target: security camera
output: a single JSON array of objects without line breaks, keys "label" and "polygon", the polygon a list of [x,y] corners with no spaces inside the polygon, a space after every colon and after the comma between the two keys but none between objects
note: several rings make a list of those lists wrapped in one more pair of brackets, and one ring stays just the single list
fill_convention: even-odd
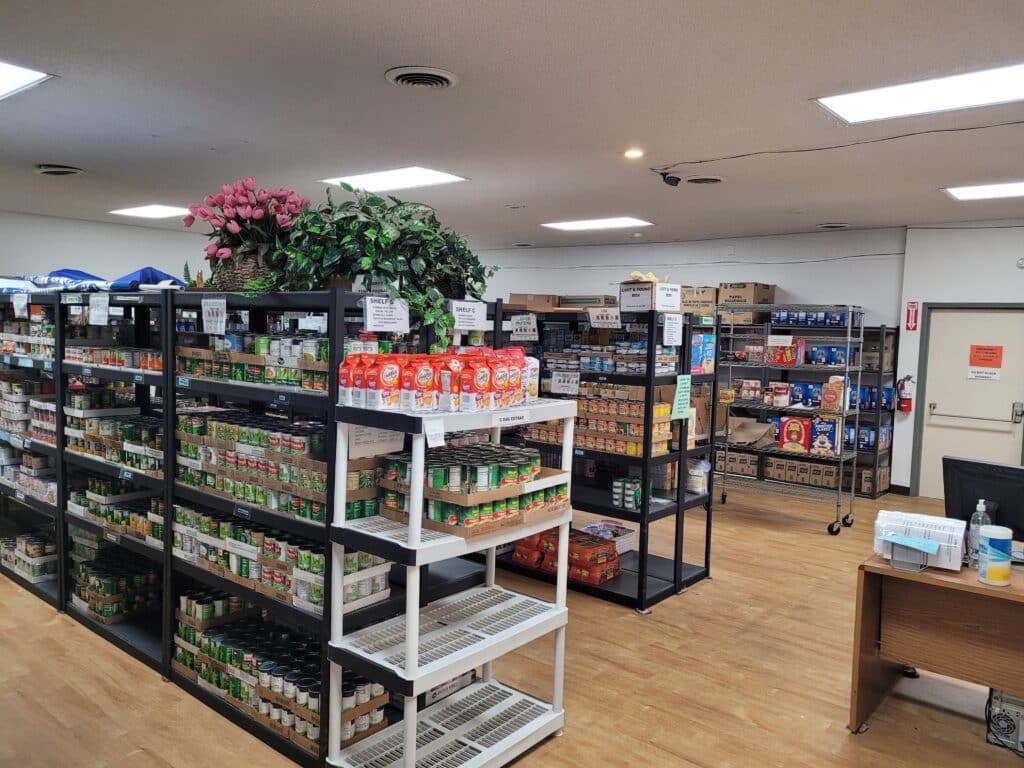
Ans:
[{"label": "security camera", "polygon": [[666,172],[663,172],[660,174],[664,183],[670,186],[675,187],[679,185],[681,180],[679,176],[672,175]]}]

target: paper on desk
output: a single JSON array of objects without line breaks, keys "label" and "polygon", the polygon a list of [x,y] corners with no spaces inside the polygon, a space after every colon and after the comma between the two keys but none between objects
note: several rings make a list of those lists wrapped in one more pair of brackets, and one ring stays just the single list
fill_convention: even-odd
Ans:
[{"label": "paper on desk", "polygon": [[915,550],[924,552],[929,555],[936,555],[939,550],[939,542],[927,539],[890,533],[880,536],[880,540],[894,544],[904,546]]}]

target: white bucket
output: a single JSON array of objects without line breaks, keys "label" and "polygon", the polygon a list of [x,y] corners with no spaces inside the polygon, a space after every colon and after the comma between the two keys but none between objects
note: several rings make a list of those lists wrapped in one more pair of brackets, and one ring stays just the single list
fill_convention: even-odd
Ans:
[{"label": "white bucket", "polygon": [[994,525],[982,525],[979,532],[979,549],[978,578],[983,583],[996,586],[1008,586],[1011,581],[1011,554],[1012,530],[1006,527]]}]

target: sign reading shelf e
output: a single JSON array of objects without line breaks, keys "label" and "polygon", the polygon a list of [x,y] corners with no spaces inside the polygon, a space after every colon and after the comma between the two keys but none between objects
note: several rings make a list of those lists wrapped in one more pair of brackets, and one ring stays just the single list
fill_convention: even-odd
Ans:
[{"label": "sign reading shelf e", "polygon": [[25,293],[17,293],[12,295],[12,303],[14,310],[14,315],[16,319],[28,319],[28,295]]},{"label": "sign reading shelf e", "polygon": [[487,315],[487,304],[479,301],[466,301],[450,300],[450,310],[454,319],[454,330],[489,330]]},{"label": "sign reading shelf e", "polygon": [[371,332],[383,332],[404,334],[410,331],[408,303],[403,299],[394,299],[386,297],[372,296],[363,297],[364,321],[365,330]]},{"label": "sign reading shelf e", "polygon": [[109,305],[110,295],[107,293],[89,293],[89,325],[107,326],[109,318]]},{"label": "sign reading shelf e", "polygon": [[666,313],[664,316],[663,339],[664,346],[681,346],[683,343],[683,319],[681,314],[675,313]]}]

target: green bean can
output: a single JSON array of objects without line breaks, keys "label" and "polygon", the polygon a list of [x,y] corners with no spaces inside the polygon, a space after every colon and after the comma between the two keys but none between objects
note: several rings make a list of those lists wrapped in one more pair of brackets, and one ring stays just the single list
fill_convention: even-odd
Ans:
[{"label": "green bean can", "polygon": [[440,465],[430,465],[428,475],[428,484],[431,489],[445,489],[448,481],[448,476],[447,467]]},{"label": "green bean can", "polygon": [[513,517],[518,515],[520,511],[520,498],[515,496],[507,499],[506,502],[506,517]]},{"label": "green bean can", "polygon": [[518,464],[517,470],[518,472],[518,483],[524,483],[529,482],[532,478],[533,474],[532,470],[532,466],[530,462],[521,460]]},{"label": "green bean can", "polygon": [[489,522],[493,519],[494,513],[494,502],[483,502],[478,507],[478,520],[480,524]]},{"label": "green bean can", "polygon": [[362,512],[362,517],[373,517],[378,515],[378,498],[373,498],[371,499],[367,499],[362,502],[363,507]]},{"label": "green bean can", "polygon": [[501,463],[499,466],[499,485],[502,486],[518,483],[519,479],[519,469],[517,464],[513,463]]},{"label": "green bean can", "polygon": [[480,522],[479,513],[479,506],[473,506],[469,507],[459,507],[459,524],[468,527],[476,526]]},{"label": "green bean can", "polygon": [[493,502],[492,521],[501,521],[508,513],[507,500],[503,499],[500,499]]}]

